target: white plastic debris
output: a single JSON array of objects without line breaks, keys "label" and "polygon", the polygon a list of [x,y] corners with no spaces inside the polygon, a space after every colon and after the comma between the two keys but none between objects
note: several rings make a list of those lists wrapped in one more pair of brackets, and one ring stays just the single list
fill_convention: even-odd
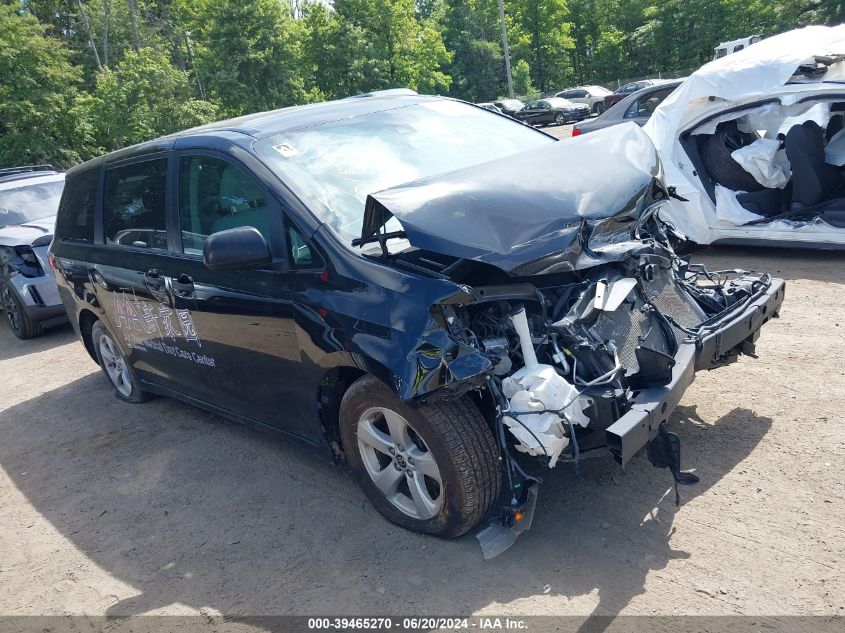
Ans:
[{"label": "white plastic debris", "polygon": [[739,148],[731,153],[732,158],[760,184],[768,188],[778,188],[783,189],[789,181],[791,176],[790,165],[784,151],[780,149],[780,142],[775,139],[760,138],[749,145]]},{"label": "white plastic debris", "polygon": [[753,221],[762,219],[762,216],[753,213],[741,206],[736,197],[737,193],[746,193],[733,191],[720,185],[716,185],[715,189],[716,205],[716,213],[719,220],[735,225],[741,226]]},{"label": "white plastic debris", "polygon": [[609,288],[605,290],[600,298],[597,290],[594,306],[598,309],[605,311],[612,312],[618,309],[621,304],[627,299],[637,282],[636,278],[622,278],[612,283]]},{"label": "white plastic debris", "polygon": [[567,417],[575,424],[585,426],[590,422],[583,412],[585,400],[574,387],[561,376],[552,365],[538,364],[531,339],[525,312],[524,307],[510,317],[520,339],[525,366],[502,382],[503,395],[509,400],[510,410],[514,415],[505,415],[503,419],[509,430],[520,442],[516,449],[532,455],[548,455],[550,459],[549,466],[554,467],[559,457],[570,442],[565,433],[566,420],[557,412],[564,410]]}]

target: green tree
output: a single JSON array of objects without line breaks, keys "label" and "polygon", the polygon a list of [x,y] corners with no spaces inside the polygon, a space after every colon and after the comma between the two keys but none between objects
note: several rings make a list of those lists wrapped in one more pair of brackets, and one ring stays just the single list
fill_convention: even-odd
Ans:
[{"label": "green tree", "polygon": [[386,73],[386,62],[377,59],[374,47],[367,34],[360,26],[343,23],[335,12],[320,2],[309,2],[302,5],[304,37],[303,44],[303,63],[306,85],[312,86],[314,93],[328,99],[342,98],[371,90],[375,86],[381,87]]},{"label": "green tree", "polygon": [[209,97],[220,105],[224,114],[233,116],[249,112],[269,110],[313,100],[317,95],[307,93],[301,65],[303,32],[302,24],[292,18],[290,5],[279,0],[243,0],[239,2],[220,2],[216,0],[181,0],[179,11],[195,45],[194,55],[196,59],[198,74]]},{"label": "green tree", "polygon": [[193,98],[193,89],[186,73],[173,67],[166,54],[147,48],[141,48],[137,53],[130,51],[125,54],[121,63],[116,69],[103,69],[97,77],[96,88],[87,105],[95,122],[95,133],[98,144],[108,151],[211,121],[218,117],[218,111],[214,104]]},{"label": "green tree", "polygon": [[88,157],[90,139],[86,134],[89,128],[77,88],[81,75],[80,69],[69,62],[69,52],[61,42],[45,35],[45,29],[34,16],[19,12],[16,6],[0,5],[0,165],[5,166],[48,162],[65,167]]},{"label": "green tree", "polygon": [[531,73],[529,65],[525,60],[520,59],[515,62],[512,68],[512,74],[514,90],[515,95],[527,98],[533,98],[538,90],[531,84]]},{"label": "green tree", "polygon": [[437,20],[418,15],[414,0],[335,0],[334,7],[343,28],[358,27],[372,44],[372,50],[376,63],[368,65],[380,73],[372,78],[371,89],[394,87],[406,87],[423,92],[436,92],[448,90],[452,79],[443,69],[451,60],[451,55],[444,44]]},{"label": "green tree", "polygon": [[568,50],[574,48],[574,41],[570,34],[572,25],[569,21],[569,12],[566,0],[510,0],[509,7],[511,14],[514,57],[528,60],[532,73],[532,80],[540,91],[544,92],[565,87],[572,79],[573,75]]},{"label": "green tree", "polygon": [[472,101],[490,101],[503,92],[504,76],[504,61],[501,43],[496,0],[446,0],[443,7],[441,20],[444,42],[453,55],[447,71],[453,79],[450,95]]}]

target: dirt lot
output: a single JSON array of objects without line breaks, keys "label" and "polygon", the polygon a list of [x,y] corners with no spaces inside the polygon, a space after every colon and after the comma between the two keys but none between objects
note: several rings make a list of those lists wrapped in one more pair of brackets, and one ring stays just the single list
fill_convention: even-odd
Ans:
[{"label": "dirt lot", "polygon": [[843,547],[845,463],[845,256],[802,252],[723,249],[698,254],[712,265],[775,271],[789,280],[782,318],[767,324],[758,346],[759,359],[744,358],[734,365],[697,377],[671,422],[684,441],[684,466],[696,468],[702,484],[682,490],[682,507],[675,509],[669,474],[638,458],[624,471],[608,460],[587,462],[581,482],[565,466],[548,472],[532,530],[503,556],[485,563],[473,536],[449,542],[408,533],[383,521],[342,469],[321,462],[303,449],[165,398],[136,406],[119,403],[68,327],[29,342],[16,341],[4,326],[0,330],[0,614],[138,614],[142,613],[319,614],[473,614],[845,614]]}]

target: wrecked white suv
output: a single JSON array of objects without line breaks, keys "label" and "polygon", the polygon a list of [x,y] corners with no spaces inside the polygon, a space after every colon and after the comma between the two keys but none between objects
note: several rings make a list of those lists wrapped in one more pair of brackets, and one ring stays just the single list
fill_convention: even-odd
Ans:
[{"label": "wrecked white suv", "polygon": [[666,184],[678,194],[661,212],[661,217],[687,239],[699,244],[737,243],[836,248],[845,246],[845,56],[845,26],[827,27],[814,26],[792,31],[762,41],[745,50],[714,61],[695,72],[658,107],[644,129],[651,138],[664,165]]}]

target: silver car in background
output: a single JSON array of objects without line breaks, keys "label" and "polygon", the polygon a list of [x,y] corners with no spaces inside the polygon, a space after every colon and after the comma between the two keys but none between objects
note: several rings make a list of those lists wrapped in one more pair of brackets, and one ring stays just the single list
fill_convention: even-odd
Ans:
[{"label": "silver car in background", "polygon": [[592,114],[601,114],[604,110],[604,100],[607,95],[611,94],[611,91],[601,86],[591,85],[574,88],[570,88],[555,94],[555,97],[563,98],[573,102],[588,105]]},{"label": "silver car in background", "polygon": [[18,338],[26,339],[41,335],[43,329],[66,322],[66,314],[58,292],[53,271],[48,258],[48,249],[53,235],[57,210],[64,186],[64,174],[48,165],[0,169],[0,306],[12,331]]}]

